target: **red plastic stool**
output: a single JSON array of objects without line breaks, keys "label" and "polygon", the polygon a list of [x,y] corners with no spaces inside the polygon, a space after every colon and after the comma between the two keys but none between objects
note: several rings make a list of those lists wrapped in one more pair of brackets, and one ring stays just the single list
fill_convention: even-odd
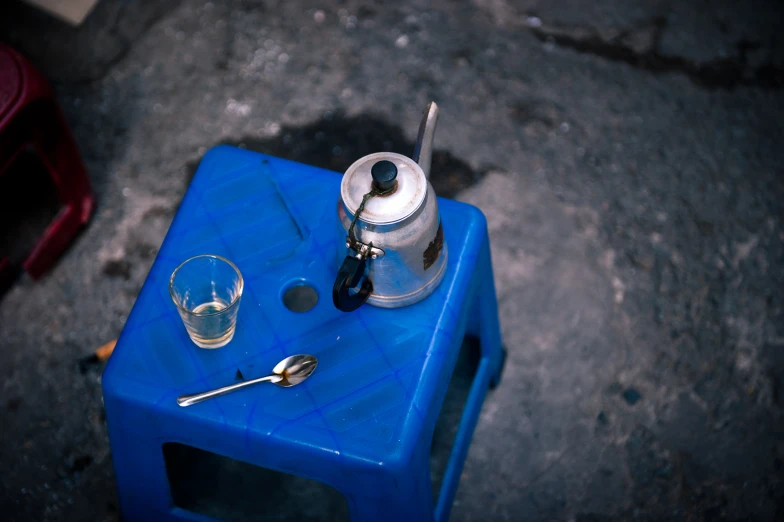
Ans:
[{"label": "red plastic stool", "polygon": [[[8,46],[0,44],[0,177],[5,172],[19,154],[27,148],[32,148],[45,166],[54,182],[62,208],[24,261],[22,266],[34,278],[39,278],[63,251],[90,217],[93,207],[93,197],[86,171],[77,148],[56,101],[51,85],[28,61]],[[7,278],[12,266],[6,259],[0,258],[0,281]]]}]

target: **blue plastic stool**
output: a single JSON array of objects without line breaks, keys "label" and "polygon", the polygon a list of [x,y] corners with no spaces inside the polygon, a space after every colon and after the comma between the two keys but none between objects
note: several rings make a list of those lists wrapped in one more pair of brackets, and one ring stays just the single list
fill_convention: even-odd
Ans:
[{"label": "blue plastic stool", "polygon": [[[204,158],[172,224],[103,375],[103,392],[121,510],[124,520],[208,520],[204,516],[173,506],[162,450],[163,443],[176,442],[274,470],[305,477],[328,484],[346,496],[353,521],[442,521],[448,518],[469,444],[488,387],[499,381],[503,360],[486,222],[482,212],[469,205],[440,198],[439,203],[449,254],[448,271],[441,285],[429,298],[406,308],[384,309],[366,305],[349,314],[336,310],[330,298],[342,243],[336,210],[341,178],[340,174],[227,146],[213,148]],[[215,253],[233,260],[246,278],[235,337],[228,346],[215,350],[200,349],[190,341],[168,293],[168,278],[180,261],[200,253]],[[479,336],[482,354],[434,509],[431,489],[429,453],[434,428],[465,333]],[[320,366],[306,382],[292,389],[263,384],[181,409],[175,397],[233,383],[238,369],[248,378],[264,375],[284,356],[308,352],[318,357]],[[291,312],[281,302],[284,290],[304,283],[316,288],[320,298],[314,309],[304,313]]]}]

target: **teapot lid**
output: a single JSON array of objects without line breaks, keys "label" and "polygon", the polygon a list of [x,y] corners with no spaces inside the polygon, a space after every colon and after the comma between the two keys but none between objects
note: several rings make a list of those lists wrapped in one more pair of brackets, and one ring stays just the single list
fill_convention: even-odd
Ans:
[{"label": "teapot lid", "polygon": [[427,196],[428,182],[422,169],[413,159],[400,154],[384,152],[364,156],[352,164],[345,173],[341,185],[341,198],[348,211],[353,215],[361,204],[364,196],[373,190],[374,186],[381,191],[391,190],[390,194],[374,196],[368,199],[360,216],[361,220],[368,223],[380,225],[397,223],[411,216],[421,205]]}]

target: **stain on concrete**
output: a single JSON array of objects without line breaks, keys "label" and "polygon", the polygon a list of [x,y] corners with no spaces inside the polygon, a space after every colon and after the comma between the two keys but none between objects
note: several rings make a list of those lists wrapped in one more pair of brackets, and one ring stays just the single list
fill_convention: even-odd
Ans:
[{"label": "stain on concrete", "polygon": [[109,259],[103,266],[103,273],[110,277],[120,277],[126,280],[130,279],[131,271],[131,267],[130,262],[126,259]]},{"label": "stain on concrete", "polygon": [[[159,247],[152,246],[162,240],[174,214],[174,207],[168,199],[148,193],[136,193],[124,188],[125,202],[122,219],[116,226],[111,240],[104,244],[98,253],[102,272],[106,277],[130,280],[135,270],[147,268]],[[138,288],[133,288],[132,293],[138,292]]]},{"label": "stain on concrete", "polygon": [[69,465],[69,471],[74,474],[84,471],[87,467],[91,465],[93,461],[93,457],[89,455],[80,455],[73,459],[73,460]]},{"label": "stain on concrete", "polygon": [[509,112],[512,120],[524,127],[532,125],[540,125],[546,130],[554,129],[563,120],[565,109],[558,104],[550,101],[529,98],[519,100],[510,107]]},{"label": "stain on concrete", "polygon": [[643,396],[634,388],[628,388],[622,392],[622,396],[625,402],[630,405],[635,405]]},{"label": "stain on concrete", "polygon": [[17,411],[22,403],[22,397],[10,397],[6,402],[6,409],[11,412]]},{"label": "stain on concrete", "polygon": [[698,86],[708,89],[733,89],[739,87],[754,87],[768,89],[779,89],[784,87],[784,68],[771,60],[756,66],[751,66],[747,59],[748,51],[760,48],[760,43],[743,39],[736,43],[734,56],[699,63],[679,56],[665,54],[658,50],[662,35],[668,24],[667,17],[655,17],[634,27],[611,31],[609,36],[590,27],[568,27],[538,23],[530,30],[540,41],[618,62],[656,74],[684,74]]}]

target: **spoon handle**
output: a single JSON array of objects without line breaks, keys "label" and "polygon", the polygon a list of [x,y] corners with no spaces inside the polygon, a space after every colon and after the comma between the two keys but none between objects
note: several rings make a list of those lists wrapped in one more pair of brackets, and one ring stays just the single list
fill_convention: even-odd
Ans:
[{"label": "spoon handle", "polygon": [[284,378],[280,375],[272,374],[267,376],[237,383],[208,391],[189,395],[185,395],[178,397],[177,402],[179,406],[184,407],[203,401],[210,398],[222,395],[247,386],[262,382],[278,382]]}]

